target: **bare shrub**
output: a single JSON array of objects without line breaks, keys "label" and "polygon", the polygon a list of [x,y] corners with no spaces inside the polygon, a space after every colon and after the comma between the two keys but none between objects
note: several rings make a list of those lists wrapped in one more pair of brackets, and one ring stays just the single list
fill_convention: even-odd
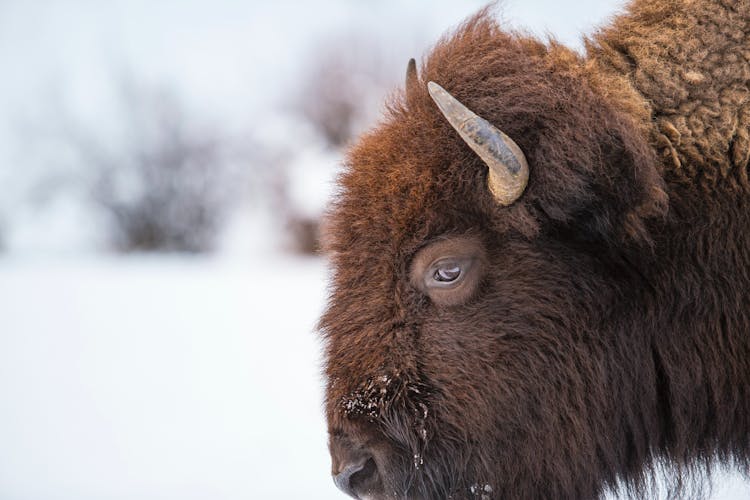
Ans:
[{"label": "bare shrub", "polygon": [[299,117],[308,122],[331,148],[341,148],[373,121],[377,115],[386,92],[397,80],[394,62],[388,60],[382,47],[376,40],[359,35],[347,35],[328,40],[314,47],[307,59],[308,63],[303,69],[303,75],[296,90],[293,106]]},{"label": "bare shrub", "polygon": [[225,153],[222,137],[214,130],[196,125],[190,118],[174,94],[164,90],[146,89],[125,81],[121,89],[121,137],[113,139],[92,133],[77,133],[75,139],[81,159],[91,173],[91,196],[107,215],[111,229],[111,242],[115,249],[125,252],[143,251],[205,252],[212,249],[227,212],[236,198],[240,180]]},{"label": "bare shrub", "polygon": [[320,219],[315,217],[306,216],[302,214],[294,214],[286,220],[286,231],[291,237],[291,249],[296,253],[308,255],[318,254],[321,250],[320,245]]},{"label": "bare shrub", "polygon": [[[291,97],[286,109],[291,109],[293,119],[314,132],[313,142],[317,142],[317,148],[339,153],[331,157],[329,172],[336,168],[338,161],[334,156],[339,156],[344,147],[376,120],[387,92],[398,80],[405,66],[405,60],[400,62],[389,59],[383,46],[376,38],[348,34],[327,40],[312,47],[306,65],[301,68],[301,76],[289,93]],[[282,219],[282,225],[285,229],[289,247],[299,253],[317,253],[319,249],[321,205],[317,213],[299,209],[300,202],[291,193],[305,190],[291,188],[290,183],[297,182],[295,171],[304,160],[298,151],[286,156],[285,161],[275,169],[274,196],[275,213]],[[323,170],[319,164],[308,166],[319,171]]]},{"label": "bare shrub", "polygon": [[272,212],[278,220],[283,231],[282,238],[284,247],[295,254],[312,255],[320,253],[320,214],[302,208],[291,192],[292,183],[289,177],[291,160],[287,155],[277,158],[276,168],[271,169],[273,174],[269,179],[269,190]]}]

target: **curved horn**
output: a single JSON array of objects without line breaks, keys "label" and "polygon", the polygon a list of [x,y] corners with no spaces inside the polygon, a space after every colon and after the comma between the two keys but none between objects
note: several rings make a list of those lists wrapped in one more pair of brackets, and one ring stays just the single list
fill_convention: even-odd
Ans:
[{"label": "curved horn", "polygon": [[528,164],[522,151],[514,141],[486,120],[472,112],[439,85],[431,81],[428,84],[428,91],[444,116],[461,137],[489,167],[488,186],[497,201],[504,206],[510,205],[521,196],[527,184],[529,172]]}]

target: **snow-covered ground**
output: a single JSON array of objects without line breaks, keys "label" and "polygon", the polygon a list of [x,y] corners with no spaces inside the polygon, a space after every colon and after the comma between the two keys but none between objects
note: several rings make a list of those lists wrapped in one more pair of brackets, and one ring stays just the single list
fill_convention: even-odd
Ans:
[{"label": "snow-covered ground", "polygon": [[331,480],[321,405],[319,345],[313,331],[324,297],[324,262],[314,259],[284,259],[261,256],[251,261],[235,262],[182,258],[149,258],[46,262],[0,259],[0,496],[3,500],[186,499],[326,499],[338,496]]},{"label": "snow-covered ground", "polygon": [[[4,500],[173,500],[326,499],[341,498],[329,477],[329,462],[321,404],[320,345],[313,329],[324,302],[326,271],[322,259],[281,258],[261,253],[251,260],[159,257],[48,260],[0,259],[0,498]],[[737,500],[750,498],[750,486],[736,479],[720,480],[714,499]]]}]

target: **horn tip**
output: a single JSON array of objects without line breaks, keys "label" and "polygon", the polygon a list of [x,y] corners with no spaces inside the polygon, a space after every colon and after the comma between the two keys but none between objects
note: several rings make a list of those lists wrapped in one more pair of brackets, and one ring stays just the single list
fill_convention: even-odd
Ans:
[{"label": "horn tip", "polygon": [[444,91],[442,87],[433,81],[429,81],[427,85],[429,93],[434,97],[437,92]]}]

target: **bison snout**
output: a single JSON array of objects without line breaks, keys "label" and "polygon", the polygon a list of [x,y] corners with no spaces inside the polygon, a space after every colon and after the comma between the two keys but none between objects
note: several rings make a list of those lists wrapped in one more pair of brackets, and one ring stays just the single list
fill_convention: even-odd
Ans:
[{"label": "bison snout", "polygon": [[347,438],[339,436],[331,438],[330,447],[332,462],[332,475],[334,483],[341,491],[354,498],[362,498],[369,497],[380,489],[380,480],[376,463],[372,455],[363,447],[357,445]]}]

